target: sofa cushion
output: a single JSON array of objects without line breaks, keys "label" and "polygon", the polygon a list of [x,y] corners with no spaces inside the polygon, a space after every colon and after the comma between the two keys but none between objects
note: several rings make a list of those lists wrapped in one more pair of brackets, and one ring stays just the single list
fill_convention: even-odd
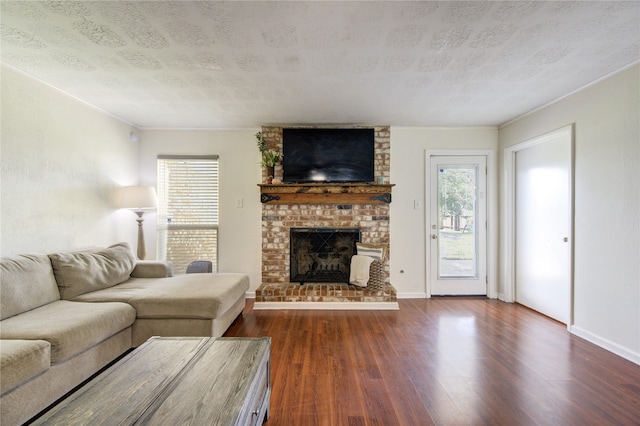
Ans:
[{"label": "sofa cushion", "polygon": [[5,319],[10,317],[60,299],[60,296],[49,258],[45,255],[23,255],[15,257],[0,259],[0,319]]},{"label": "sofa cushion", "polygon": [[0,393],[3,394],[7,391],[39,374],[48,370],[50,366],[50,352],[51,346],[48,342],[41,340],[0,340]]},{"label": "sofa cushion", "polygon": [[88,302],[111,301],[121,301],[131,304],[136,310],[138,318],[185,318],[212,319],[225,312],[236,303],[239,299],[244,297],[249,287],[249,278],[246,274],[234,273],[217,273],[213,274],[188,274],[159,279],[132,279],[125,283],[106,289],[78,296],[73,300]]},{"label": "sofa cushion", "polygon": [[3,320],[0,327],[0,339],[45,340],[51,344],[51,363],[54,364],[69,358],[101,342],[115,334],[131,326],[135,320],[136,312],[130,305],[123,303],[82,303],[61,300],[43,306],[31,311]]},{"label": "sofa cushion", "polygon": [[53,270],[62,299],[68,300],[85,293],[110,287],[128,280],[135,266],[136,259],[128,243],[119,243],[103,249],[65,253],[49,254]]},{"label": "sofa cushion", "polygon": [[144,293],[149,286],[156,283],[160,280],[156,278],[132,278],[127,281],[118,285],[105,289],[87,293],[77,296],[72,301],[87,302],[119,302],[128,303],[135,296]]},{"label": "sofa cushion", "polygon": [[131,276],[135,278],[160,278],[173,276],[173,266],[172,262],[155,260],[152,261],[138,260],[133,271],[132,270]]}]

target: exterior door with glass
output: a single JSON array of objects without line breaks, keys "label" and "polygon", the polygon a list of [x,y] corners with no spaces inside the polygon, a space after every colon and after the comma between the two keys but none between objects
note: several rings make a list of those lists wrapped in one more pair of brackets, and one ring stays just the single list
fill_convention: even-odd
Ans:
[{"label": "exterior door with glass", "polygon": [[438,155],[431,155],[428,160],[430,165],[429,182],[429,194],[428,245],[429,283],[430,295],[487,295],[487,198],[486,185],[487,175],[486,156]]}]

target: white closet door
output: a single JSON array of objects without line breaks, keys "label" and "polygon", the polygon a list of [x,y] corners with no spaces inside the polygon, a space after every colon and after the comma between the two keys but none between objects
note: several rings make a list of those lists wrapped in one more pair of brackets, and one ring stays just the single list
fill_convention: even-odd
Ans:
[{"label": "white closet door", "polygon": [[571,225],[572,221],[571,186],[571,138],[569,134],[560,132],[557,137],[544,137],[545,141],[516,152],[515,157],[515,276],[515,301],[568,325],[570,318],[571,277]]}]

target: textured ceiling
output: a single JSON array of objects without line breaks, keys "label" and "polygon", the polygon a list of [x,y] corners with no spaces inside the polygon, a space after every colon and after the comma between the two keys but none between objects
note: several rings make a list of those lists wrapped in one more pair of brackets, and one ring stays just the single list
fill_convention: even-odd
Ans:
[{"label": "textured ceiling", "polygon": [[414,126],[498,126],[640,60],[640,1],[552,1],[294,2],[134,1],[1,1],[1,56],[3,63],[32,76],[140,128],[243,128],[274,124],[356,124]]}]

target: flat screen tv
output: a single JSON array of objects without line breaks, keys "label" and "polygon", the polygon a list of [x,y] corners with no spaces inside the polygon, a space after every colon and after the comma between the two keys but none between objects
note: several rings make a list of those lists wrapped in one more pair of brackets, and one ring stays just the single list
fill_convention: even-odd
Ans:
[{"label": "flat screen tv", "polygon": [[328,183],[332,182],[351,183],[369,183],[374,182],[374,129],[370,128],[339,129],[319,128],[284,128],[283,133],[283,183]]}]

